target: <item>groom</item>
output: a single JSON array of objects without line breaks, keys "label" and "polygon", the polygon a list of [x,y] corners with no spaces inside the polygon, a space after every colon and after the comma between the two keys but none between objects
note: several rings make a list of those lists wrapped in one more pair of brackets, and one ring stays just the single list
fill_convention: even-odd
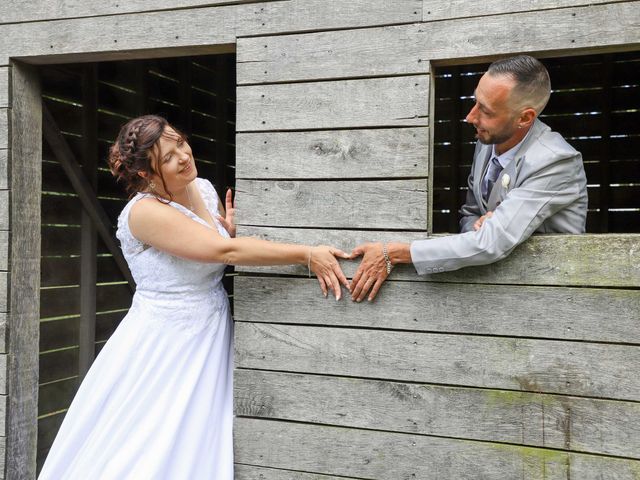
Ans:
[{"label": "groom", "polygon": [[461,234],[415,241],[410,244],[397,242],[362,244],[352,251],[353,256],[363,255],[362,261],[352,280],[350,289],[353,300],[360,301],[366,297],[372,301],[394,265],[400,263],[413,263],[418,274],[429,274],[455,270],[467,266],[488,264],[504,258],[533,233],[584,233],[587,209],[586,179],[581,154],[537,118],[547,104],[551,92],[548,72],[542,64],[533,57],[522,55],[493,62],[480,80],[475,91],[475,104],[464,120],[475,127],[477,142],[469,177],[466,201],[461,210]]}]

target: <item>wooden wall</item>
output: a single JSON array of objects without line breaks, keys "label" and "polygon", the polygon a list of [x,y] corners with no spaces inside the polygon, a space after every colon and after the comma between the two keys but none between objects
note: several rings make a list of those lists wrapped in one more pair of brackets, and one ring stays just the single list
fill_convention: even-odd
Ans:
[{"label": "wooden wall", "polygon": [[[640,366],[638,329],[639,241],[637,236],[534,238],[500,265],[419,279],[410,268],[398,269],[374,305],[325,301],[301,269],[248,270],[237,282],[236,460],[240,479],[403,478],[639,478],[639,382],[633,373]],[[22,1],[0,4],[0,317],[10,340],[0,352],[1,367],[0,396],[21,406],[20,415],[0,413],[7,439],[5,478],[33,478],[36,448],[18,427],[35,423],[33,365],[7,362],[7,357],[32,353],[34,339],[28,336],[38,309],[24,310],[25,292],[37,273],[27,260],[37,252],[21,250],[23,239],[34,240],[19,226],[27,207],[17,201],[29,198],[31,183],[17,179],[27,134],[40,139],[38,120],[16,115],[21,99],[33,98],[34,85],[8,80],[20,63],[56,63],[203,54],[237,49],[237,182],[241,232],[276,239],[333,243],[347,249],[363,239],[422,239],[430,229],[432,63],[479,63],[498,55],[524,51],[549,56],[636,49],[640,44],[640,1],[594,0],[487,1],[481,5],[463,1],[409,0],[138,1],[113,3],[92,0],[79,7],[62,2]],[[16,95],[16,85],[26,88],[27,96]]]},{"label": "wooden wall", "polygon": [[[640,382],[630,381],[629,370],[640,367],[640,276],[637,235],[533,238],[502,264],[419,278],[411,267],[397,269],[374,304],[323,299],[314,279],[307,279],[303,268],[240,269],[246,274],[236,279],[236,401],[235,446],[238,478],[496,479],[640,478]],[[512,12],[525,2],[491,2],[487,5],[423,1],[423,22],[413,23],[409,11],[405,25],[390,25],[238,39],[237,183],[241,233],[276,240],[334,244],[347,251],[364,240],[407,240],[425,237],[431,226],[430,212],[433,130],[433,65],[446,59],[476,57],[475,64],[490,55],[524,51],[551,55],[580,46],[599,45],[619,35],[637,44],[640,36],[630,30],[640,23],[640,2],[561,9],[557,2],[535,2],[531,12]],[[608,27],[603,17],[628,24]],[[355,263],[343,265],[350,276],[355,270]]]}]

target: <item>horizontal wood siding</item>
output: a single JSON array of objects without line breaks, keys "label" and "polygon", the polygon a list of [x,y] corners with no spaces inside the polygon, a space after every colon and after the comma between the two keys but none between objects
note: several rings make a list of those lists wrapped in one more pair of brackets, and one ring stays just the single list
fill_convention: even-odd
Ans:
[{"label": "horizontal wood siding", "polygon": [[344,77],[357,77],[408,74],[427,74],[431,64],[427,61],[423,61],[425,45],[420,34],[424,28],[421,24],[409,25],[268,37],[238,39],[238,83],[243,84]]},{"label": "horizontal wood siding", "polygon": [[[426,206],[428,202],[426,180],[404,180],[371,182],[365,181],[326,182],[320,181],[269,181],[237,180],[238,199],[237,206],[241,213],[238,218],[238,224],[280,226],[346,228],[414,229],[427,230]],[[370,213],[373,208],[377,213],[372,219]]]},{"label": "horizontal wood siding", "polygon": [[237,129],[241,131],[339,128],[397,126],[426,126],[428,115],[428,97],[429,77],[423,75],[389,78],[287,84],[277,85],[243,86],[238,88]]},{"label": "horizontal wood siding", "polygon": [[[640,284],[640,235],[607,235],[536,235],[516,248],[508,258],[494,264],[478,267],[470,267],[457,271],[420,276],[416,276],[413,265],[401,265],[393,269],[390,278],[411,281],[529,285],[619,287],[637,288]],[[243,226],[239,228],[239,235],[254,236],[275,241],[286,241],[311,245],[322,243],[330,244],[347,251],[361,243],[373,241],[401,241],[408,242],[427,238],[424,233],[411,232],[363,231],[354,231],[319,229],[295,229]],[[298,266],[254,267],[238,267],[239,271],[283,274],[306,275],[307,268]],[[341,263],[346,275],[350,276],[354,274],[358,264],[354,261]]]},{"label": "horizontal wood siding", "polygon": [[[489,335],[636,344],[640,346],[640,290],[631,289],[564,288],[533,286],[461,284],[430,282],[387,281],[375,302],[330,302],[320,295],[318,283],[315,279],[299,278],[277,278],[240,276],[235,279],[235,288],[242,294],[235,298],[235,321],[365,328],[484,335]],[[468,305],[476,305],[471,311]],[[261,308],[256,312],[257,303]]]},{"label": "horizontal wood siding", "polygon": [[350,477],[338,477],[327,475],[320,475],[288,470],[283,470],[240,464],[235,464],[234,476],[236,480],[322,480],[349,480]]},{"label": "horizontal wood siding", "polygon": [[[356,77],[418,73],[428,73],[430,60],[495,56],[512,52],[552,50],[601,46],[624,46],[640,41],[639,25],[636,13],[638,2],[585,6],[547,11],[543,14],[535,11],[477,18],[475,13],[468,18],[429,23],[260,38],[240,39],[238,45],[238,84],[346,77]],[[616,18],[615,22],[602,22],[602,18]],[[526,33],[521,29],[526,24]]]},{"label": "horizontal wood siding", "polygon": [[[226,45],[235,43],[235,20],[238,6],[224,6],[199,9],[196,14],[188,9],[63,20],[52,20],[44,24],[40,22],[0,25],[2,34],[12,38],[11,42],[0,42],[0,65],[7,65],[9,56],[16,57],[39,57],[58,54],[58,63],[70,62],[68,56],[83,53],[116,51],[113,53],[104,55],[102,59],[119,58],[130,58],[130,55],[117,54],[123,50],[139,50],[146,52],[139,57],[144,58],[168,55],[160,50],[154,54],[153,49],[182,48],[181,55],[198,52],[217,51],[210,45]],[[97,27],[101,30],[102,35],[93,35]],[[96,58],[94,53],[84,58]],[[51,63],[43,58],[42,62]]]},{"label": "horizontal wood siding", "polygon": [[386,381],[356,378],[249,370],[237,370],[235,378],[236,400],[235,409],[236,415],[269,419],[331,425],[354,428],[499,442],[613,455],[640,459],[640,408],[637,403],[521,392]]},{"label": "horizontal wood siding", "polygon": [[[536,236],[517,248],[509,258],[493,265],[417,278],[412,265],[395,268],[375,303],[325,300],[304,267],[242,267],[235,283],[236,335],[235,446],[236,478],[270,480],[503,478],[592,480],[610,478],[639,479],[640,382],[630,373],[640,369],[640,235],[593,236]],[[97,92],[117,109],[98,115],[98,129],[106,139],[141,108],[179,117],[184,94],[168,87],[167,78],[189,78],[198,89],[187,99],[200,115],[191,122],[194,152],[203,152],[202,169],[234,178],[216,167],[217,158],[238,144],[237,187],[239,234],[306,244],[331,244],[348,251],[360,242],[425,239],[431,228],[432,167],[430,161],[435,121],[431,107],[433,62],[478,63],[506,53],[531,52],[539,56],[636,49],[640,43],[640,1],[492,0],[480,7],[465,1],[408,0],[166,1],[115,3],[90,1],[75,5],[20,1],[0,8],[0,199],[8,187],[9,109],[16,101],[2,85],[8,80],[10,57],[40,64],[179,56],[237,50],[237,137],[223,131],[215,118],[235,105],[212,98],[208,75],[217,65],[197,65],[187,71],[178,64],[153,76],[152,87],[166,93],[168,102],[138,98],[137,72],[126,62],[119,63]],[[52,191],[70,194],[43,203],[43,248],[52,255],[42,264],[44,350],[40,360],[41,408],[52,414],[41,417],[42,445],[50,445],[77,384],[77,329],[79,261],[66,259],[70,269],[61,273],[59,258],[78,254],[77,202],[55,162],[45,162],[43,172]],[[124,285],[100,285],[97,291],[96,341],[106,340],[126,311]],[[17,222],[0,208],[0,326],[8,306],[9,231]],[[83,124],[72,104],[48,101],[74,149]],[[124,204],[106,172],[98,172],[97,184],[106,212],[113,220]],[[0,473],[8,457],[7,478],[17,478],[16,464],[31,453],[27,448],[4,455],[5,439],[0,436]],[[110,257],[99,262],[98,282],[109,283],[118,277]],[[53,73],[53,96],[68,100],[78,93]],[[7,356],[0,354],[0,432],[6,388]],[[627,112],[616,112],[615,121],[636,128]],[[636,144],[619,142],[624,162]],[[358,264],[342,261],[346,275],[352,276]],[[216,128],[215,153],[206,151]],[[633,200],[636,190],[621,192]],[[477,78],[467,78],[471,92]],[[22,230],[11,231],[15,243]],[[570,120],[556,127],[571,129]],[[103,156],[107,143],[98,141]]]},{"label": "horizontal wood siding", "polygon": [[[238,267],[242,275],[235,279],[236,371],[235,438],[239,478],[637,478],[640,386],[627,378],[629,366],[640,367],[640,236],[538,236],[518,247],[509,258],[490,266],[417,277],[411,264],[395,268],[375,302],[335,302],[321,296],[316,279],[294,278],[306,276],[306,267]],[[425,22],[238,39],[238,234],[285,242],[334,245],[347,251],[363,241],[410,241],[428,238],[421,230],[422,217],[406,215],[410,203],[398,187],[411,178],[424,184],[428,212],[433,181],[427,159],[434,120],[432,113],[403,106],[405,113],[395,112],[401,104],[421,108],[431,86],[410,85],[412,79],[429,79],[432,60],[636,43],[637,2],[584,7],[574,2],[554,6],[546,0],[533,4],[492,2],[487,11],[503,14],[479,18],[465,2],[423,4]],[[599,21],[605,10],[629,28]],[[350,278],[355,273],[357,262],[340,262]],[[400,223],[419,218],[418,226],[400,227]],[[471,93],[478,78],[468,78]]]},{"label": "horizontal wood siding", "polygon": [[361,478],[434,480],[466,478],[492,479],[496,478],[537,480],[541,479],[550,480],[576,478],[583,480],[597,480],[608,478],[636,480],[638,469],[638,461],[587,455],[527,447],[378,431],[370,431],[328,426],[277,422],[259,419],[239,418],[236,423],[236,434],[234,438],[237,462],[297,471],[321,473]]},{"label": "horizontal wood siding", "polygon": [[[58,55],[58,62],[66,62],[73,55],[73,60],[92,58],[96,60],[132,58],[132,53],[122,53],[126,50],[137,51],[133,56],[139,58],[201,54],[220,51],[220,45],[232,45],[238,36],[326,29],[414,22],[421,20],[422,0],[355,0],[346,4],[341,0],[297,0],[293,2],[285,1],[270,1],[232,5],[210,6],[194,9],[187,8],[113,15],[108,13],[94,17],[59,19],[55,18],[45,22],[15,23],[0,25],[9,42],[0,42],[0,66],[7,65],[9,57],[28,57],[32,60],[48,63],[47,56]],[[97,26],[107,34],[98,36],[90,35]],[[86,4],[86,9],[90,9],[94,3]],[[175,49],[170,54],[167,49]]]},{"label": "horizontal wood siding", "polygon": [[65,2],[55,3],[40,1],[19,0],[9,4],[0,4],[0,19],[2,24],[46,20],[58,20],[67,18],[96,17],[108,15],[117,15],[135,13],[140,13],[158,10],[171,10],[189,8],[207,7],[222,4],[230,4],[247,3],[256,0],[134,0],[116,3],[97,0],[91,0],[73,4]]},{"label": "horizontal wood siding", "polygon": [[316,326],[280,325],[252,323],[239,323],[236,327],[236,367],[407,381],[550,393],[568,394],[636,401],[640,401],[640,378],[628,375],[628,371],[640,368],[640,347],[636,346],[495,337],[414,332],[397,332]]},{"label": "horizontal wood siding", "polygon": [[634,1],[603,5],[587,5],[578,7],[490,16],[479,19],[474,15],[467,18],[425,24],[423,40],[426,46],[425,57],[432,59],[451,59],[501,55],[523,52],[557,52],[561,50],[595,47],[617,47],[621,49],[629,49],[630,45],[638,42],[640,38],[638,29],[640,25],[637,13],[639,3]]},{"label": "horizontal wood siding", "polygon": [[463,0],[454,0],[446,2],[442,2],[438,0],[423,0],[423,21],[425,22],[469,17],[474,16],[491,16],[519,12],[529,12],[533,11],[547,15],[547,12],[540,12],[544,10],[610,3],[616,3],[616,1],[604,0],[587,1],[583,0],[515,0],[507,2],[499,0],[491,0],[483,3],[481,11],[472,4]]},{"label": "horizontal wood siding", "polygon": [[420,21],[421,16],[422,0],[352,0],[348,2],[341,0],[296,0],[288,1],[258,3],[250,6],[245,11],[246,15],[238,18],[237,32],[238,37],[266,34],[280,34],[288,32],[323,30],[328,30],[414,22]]},{"label": "horizontal wood siding", "polygon": [[239,133],[236,137],[237,166],[236,174],[239,179],[311,179],[380,178],[427,177],[428,171],[429,129],[425,127],[405,128],[358,130],[339,130],[300,132],[277,132]]}]

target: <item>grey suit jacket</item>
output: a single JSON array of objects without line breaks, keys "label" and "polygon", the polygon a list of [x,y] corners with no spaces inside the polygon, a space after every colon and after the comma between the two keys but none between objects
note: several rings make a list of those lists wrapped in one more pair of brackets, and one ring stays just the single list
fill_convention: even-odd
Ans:
[{"label": "grey suit jacket", "polygon": [[[411,257],[418,274],[424,274],[455,270],[467,266],[488,264],[504,258],[519,244],[524,241],[534,232],[547,233],[584,233],[587,213],[587,184],[581,155],[559,135],[542,122],[536,119],[528,135],[513,159],[503,170],[494,185],[487,202],[482,199],[481,184],[489,162],[493,146],[477,143],[470,175],[468,179],[468,190],[466,202],[461,209],[460,234],[415,241],[411,243]],[[489,210],[495,214],[485,221],[479,231],[473,231],[473,223]]]}]

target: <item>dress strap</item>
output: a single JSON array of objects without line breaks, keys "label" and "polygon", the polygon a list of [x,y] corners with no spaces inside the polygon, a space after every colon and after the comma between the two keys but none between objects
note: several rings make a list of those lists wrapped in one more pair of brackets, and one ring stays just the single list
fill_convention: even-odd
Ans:
[{"label": "dress strap", "polygon": [[134,237],[129,228],[129,217],[130,211],[134,204],[141,199],[152,195],[143,192],[139,192],[125,205],[118,218],[116,236],[120,242],[122,251],[125,257],[134,255],[145,250],[145,249],[149,247]]}]

